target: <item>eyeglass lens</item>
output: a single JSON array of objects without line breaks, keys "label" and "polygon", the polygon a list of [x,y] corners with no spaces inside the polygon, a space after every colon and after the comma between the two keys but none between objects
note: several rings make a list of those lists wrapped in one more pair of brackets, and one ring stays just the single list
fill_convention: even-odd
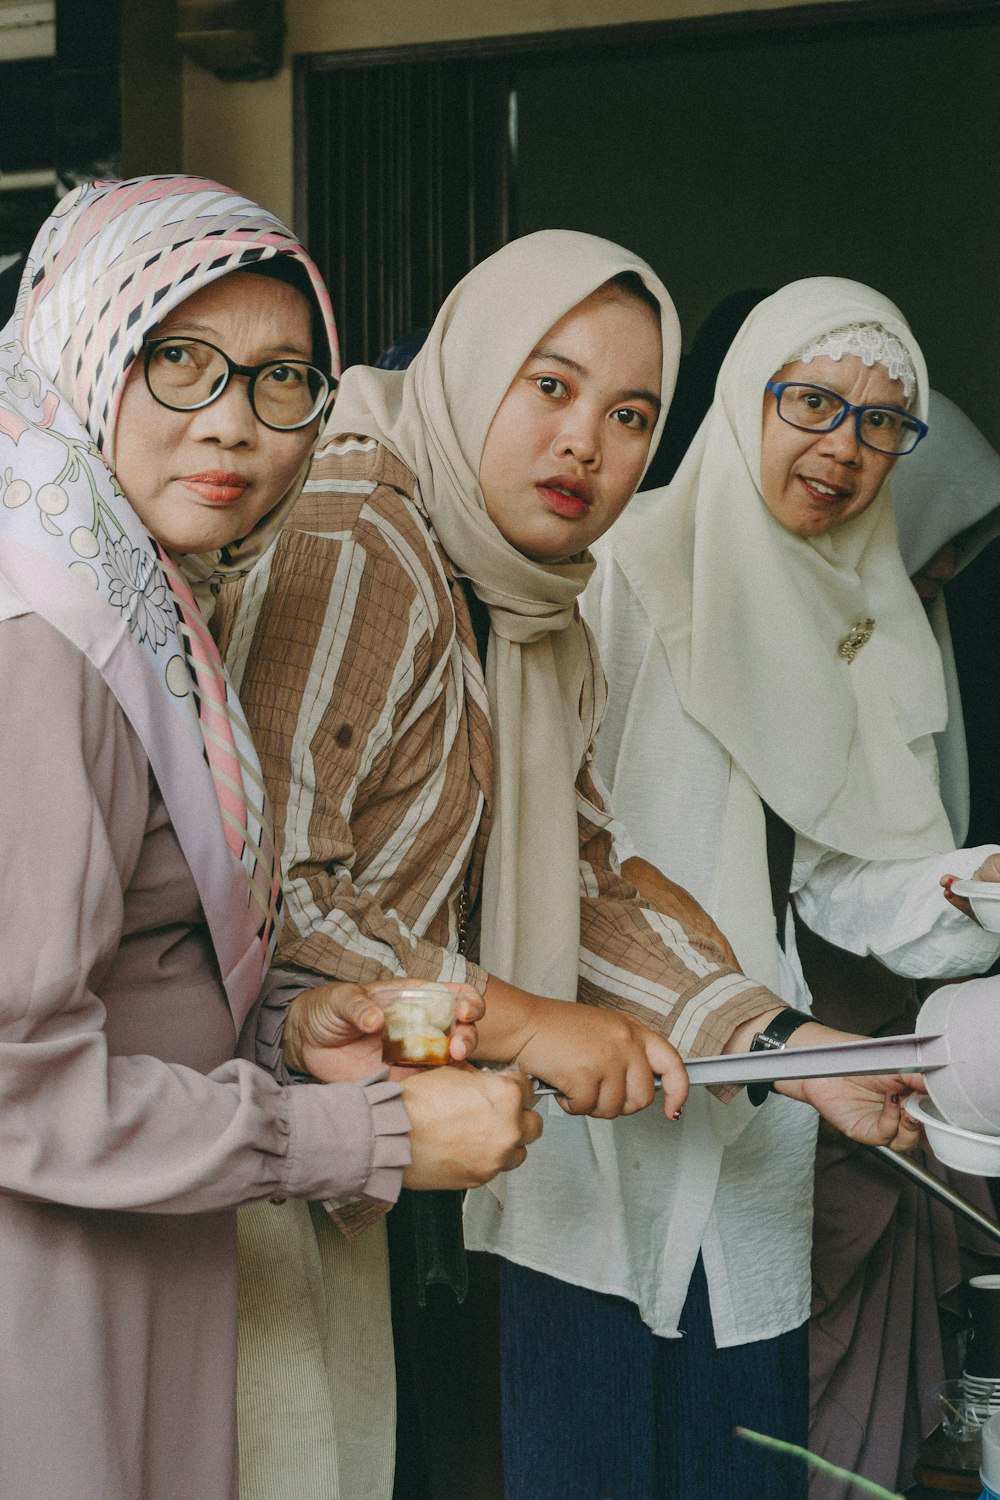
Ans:
[{"label": "eyeglass lens", "polygon": [[[805,384],[788,384],[780,394],[778,410],[783,420],[801,429],[828,430],[837,424],[847,405],[841,398],[822,388]],[[920,429],[905,413],[891,408],[867,407],[860,412],[859,438],[867,445],[879,451],[896,454],[906,453],[918,441]]]},{"label": "eyeglass lens", "polygon": [[[175,339],[159,344],[150,351],[147,367],[147,378],[152,394],[166,406],[181,410],[190,410],[210,403],[226,386],[229,370],[225,356],[209,344],[196,340]],[[259,368],[251,379],[250,398],[254,411],[261,421],[277,429],[293,429],[308,422],[320,409],[329,387],[326,377],[318,368],[301,362],[276,361]]]}]

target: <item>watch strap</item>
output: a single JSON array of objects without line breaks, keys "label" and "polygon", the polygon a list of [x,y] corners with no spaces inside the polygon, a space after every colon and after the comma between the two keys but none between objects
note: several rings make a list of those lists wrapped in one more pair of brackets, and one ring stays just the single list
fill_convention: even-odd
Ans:
[{"label": "watch strap", "polygon": [[[779,1012],[765,1028],[754,1036],[750,1046],[751,1053],[766,1050],[783,1050],[792,1034],[802,1025],[815,1020],[810,1014],[788,1007]],[[773,1090],[773,1083],[763,1081],[747,1084],[747,1097],[752,1105],[759,1106]]]}]

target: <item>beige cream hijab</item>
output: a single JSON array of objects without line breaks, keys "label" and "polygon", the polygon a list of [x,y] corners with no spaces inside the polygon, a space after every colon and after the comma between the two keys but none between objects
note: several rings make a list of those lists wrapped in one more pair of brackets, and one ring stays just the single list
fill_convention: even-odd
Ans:
[{"label": "beige cream hijab", "polygon": [[[613,528],[609,547],[640,599],[665,649],[684,709],[717,738],[762,799],[799,832],[826,846],[865,859],[908,859],[954,847],[942,800],[909,746],[944,726],[947,710],[940,654],[900,555],[887,485],[866,512],[824,536],[806,540],[785,531],[766,508],[760,490],[761,424],[765,382],[819,336],[851,324],[877,324],[902,341],[917,371],[916,413],[926,416],[927,382],[924,360],[908,326],[893,303],[861,284],[834,278],[813,278],[791,284],[758,305],[743,325],[721,369],[712,405],[670,487],[645,497]],[[850,664],[837,649],[854,627],[869,619],[876,623],[872,635]]]},{"label": "beige cream hijab", "polygon": [[661,394],[665,411],[673,390],[680,349],[679,325],[667,290],[644,262],[612,243],[573,231],[542,231],[514,241],[475,268],[447,297],[414,364],[401,373],[358,367],[346,371],[328,431],[373,436],[395,453],[418,477],[419,496],[445,552],[459,574],[468,578],[491,614],[487,684],[495,757],[493,826],[484,874],[481,958],[487,970],[536,993],[575,1000],[579,957],[579,844],[574,783],[601,709],[594,687],[596,653],[575,604],[594,567],[588,553],[554,566],[530,561],[510,545],[488,518],[478,480],[480,457],[493,416],[520,367],[543,335],[578,303],[619,272],[635,271],[660,303],[664,352]]}]

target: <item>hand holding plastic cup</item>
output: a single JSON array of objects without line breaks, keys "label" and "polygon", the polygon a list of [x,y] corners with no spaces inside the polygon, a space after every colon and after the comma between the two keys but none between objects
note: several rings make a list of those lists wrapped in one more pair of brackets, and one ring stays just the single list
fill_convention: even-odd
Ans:
[{"label": "hand holding plastic cup", "polygon": [[384,1011],[383,1056],[387,1063],[422,1067],[441,1066],[449,1061],[450,1032],[455,1019],[456,995],[447,985],[430,981],[402,980],[369,987],[369,995]]}]

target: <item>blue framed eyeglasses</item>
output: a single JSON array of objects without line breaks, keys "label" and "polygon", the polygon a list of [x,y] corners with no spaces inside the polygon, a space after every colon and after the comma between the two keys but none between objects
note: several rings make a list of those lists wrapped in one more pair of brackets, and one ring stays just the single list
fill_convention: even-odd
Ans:
[{"label": "blue framed eyeglasses", "polygon": [[192,411],[206,407],[222,395],[234,374],[246,378],[248,399],[255,417],[265,426],[275,431],[294,431],[307,426],[319,416],[336,384],[321,368],[299,360],[271,360],[255,366],[241,366],[215,345],[200,339],[176,337],[157,337],[144,340],[144,370],[147,387],[156,401],[171,410]]},{"label": "blue framed eyeglasses", "polygon": [[912,452],[928,431],[927,425],[906,410],[893,407],[851,404],[837,393],[824,387],[796,382],[771,382],[766,382],[766,389],[775,395],[778,416],[788,424],[801,430],[823,432],[837,429],[848,416],[853,414],[856,436],[861,443],[877,452],[899,456]]}]

